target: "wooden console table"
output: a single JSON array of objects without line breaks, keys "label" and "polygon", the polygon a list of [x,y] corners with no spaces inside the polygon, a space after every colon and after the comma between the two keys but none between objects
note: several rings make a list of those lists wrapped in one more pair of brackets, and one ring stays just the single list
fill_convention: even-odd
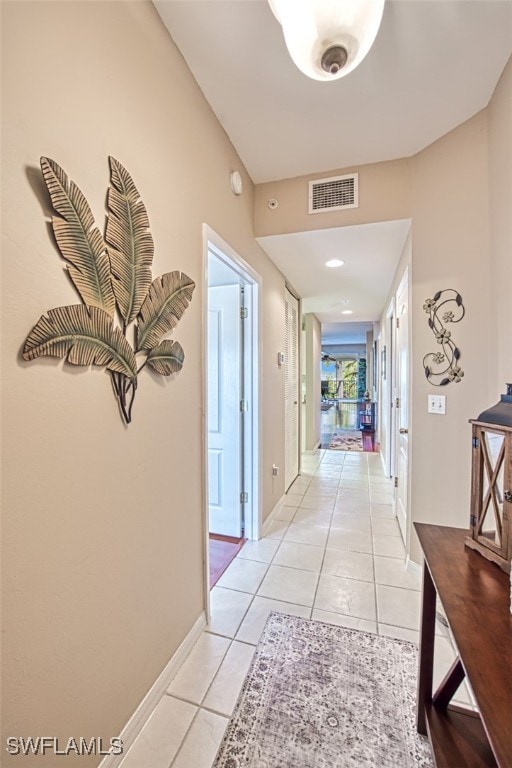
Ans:
[{"label": "wooden console table", "polygon": [[[455,768],[489,766],[512,767],[512,616],[510,612],[510,582],[507,574],[476,552],[463,546],[467,530],[434,525],[414,523],[425,556],[423,584],[419,666],[417,724],[418,731],[429,736],[436,766]],[[435,693],[432,692],[432,682],[435,627],[436,594],[441,600],[459,655]],[[479,712],[448,704],[465,676],[472,688]]]}]

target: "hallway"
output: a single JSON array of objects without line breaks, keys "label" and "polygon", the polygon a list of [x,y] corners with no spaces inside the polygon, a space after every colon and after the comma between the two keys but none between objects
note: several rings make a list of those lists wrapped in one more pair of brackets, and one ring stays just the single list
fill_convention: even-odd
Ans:
[{"label": "hallway", "polygon": [[321,419],[321,449],[330,449],[332,438],[337,434],[347,432],[356,435],[361,435],[363,451],[372,452],[376,451],[375,442],[375,431],[367,432],[361,432],[358,428],[358,416],[361,405],[361,401],[337,400],[329,403],[322,402]]},{"label": "hallway", "polygon": [[324,405],[322,405],[321,420],[321,445],[324,449],[328,448],[334,433],[339,430],[357,430],[357,417],[358,401],[333,401],[329,408],[324,410]]},{"label": "hallway", "polygon": [[[380,454],[320,450],[303,458],[301,476],[296,480],[261,541],[248,541],[211,592],[211,622],[192,650],[121,765],[128,768],[210,768],[238,696],[267,617],[272,610],[360,629],[418,643],[421,577],[405,568],[405,551],[393,511],[390,481],[384,476]],[[439,682],[456,656],[445,628],[438,621],[434,681]],[[464,686],[455,697],[459,702],[470,702]]]}]

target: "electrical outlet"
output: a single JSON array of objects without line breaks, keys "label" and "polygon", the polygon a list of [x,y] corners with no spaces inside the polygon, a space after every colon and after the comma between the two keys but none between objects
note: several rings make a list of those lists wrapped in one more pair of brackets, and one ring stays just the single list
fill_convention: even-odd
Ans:
[{"label": "electrical outlet", "polygon": [[274,464],[272,467],[272,475],[274,476],[278,476],[279,472],[279,468],[278,466]]},{"label": "electrical outlet", "polygon": [[443,415],[447,414],[446,413],[446,396],[442,395],[428,395],[428,413]]}]

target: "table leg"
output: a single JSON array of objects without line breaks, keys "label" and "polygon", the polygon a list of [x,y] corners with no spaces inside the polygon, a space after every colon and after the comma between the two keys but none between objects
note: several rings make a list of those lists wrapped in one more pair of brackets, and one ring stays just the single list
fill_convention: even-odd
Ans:
[{"label": "table leg", "polygon": [[433,664],[434,658],[435,619],[436,599],[436,591],[426,562],[425,560],[423,571],[422,606],[419,655],[418,685],[417,700],[417,731],[423,735],[427,735],[425,712],[425,704],[430,703],[432,699]]}]

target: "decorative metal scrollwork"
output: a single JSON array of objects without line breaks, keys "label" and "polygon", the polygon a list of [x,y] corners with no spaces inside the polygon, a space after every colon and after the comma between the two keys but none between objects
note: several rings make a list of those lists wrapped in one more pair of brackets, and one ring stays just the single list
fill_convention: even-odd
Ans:
[{"label": "decorative metal scrollwork", "polygon": [[441,351],[427,353],[423,359],[425,375],[428,381],[435,386],[444,386],[452,382],[461,382],[464,372],[459,365],[460,351],[451,337],[451,331],[446,328],[444,324],[457,323],[463,319],[465,312],[461,295],[453,289],[445,289],[436,293],[432,299],[426,299],[423,308],[429,316],[428,324],[434,334],[436,341],[441,347]]}]

